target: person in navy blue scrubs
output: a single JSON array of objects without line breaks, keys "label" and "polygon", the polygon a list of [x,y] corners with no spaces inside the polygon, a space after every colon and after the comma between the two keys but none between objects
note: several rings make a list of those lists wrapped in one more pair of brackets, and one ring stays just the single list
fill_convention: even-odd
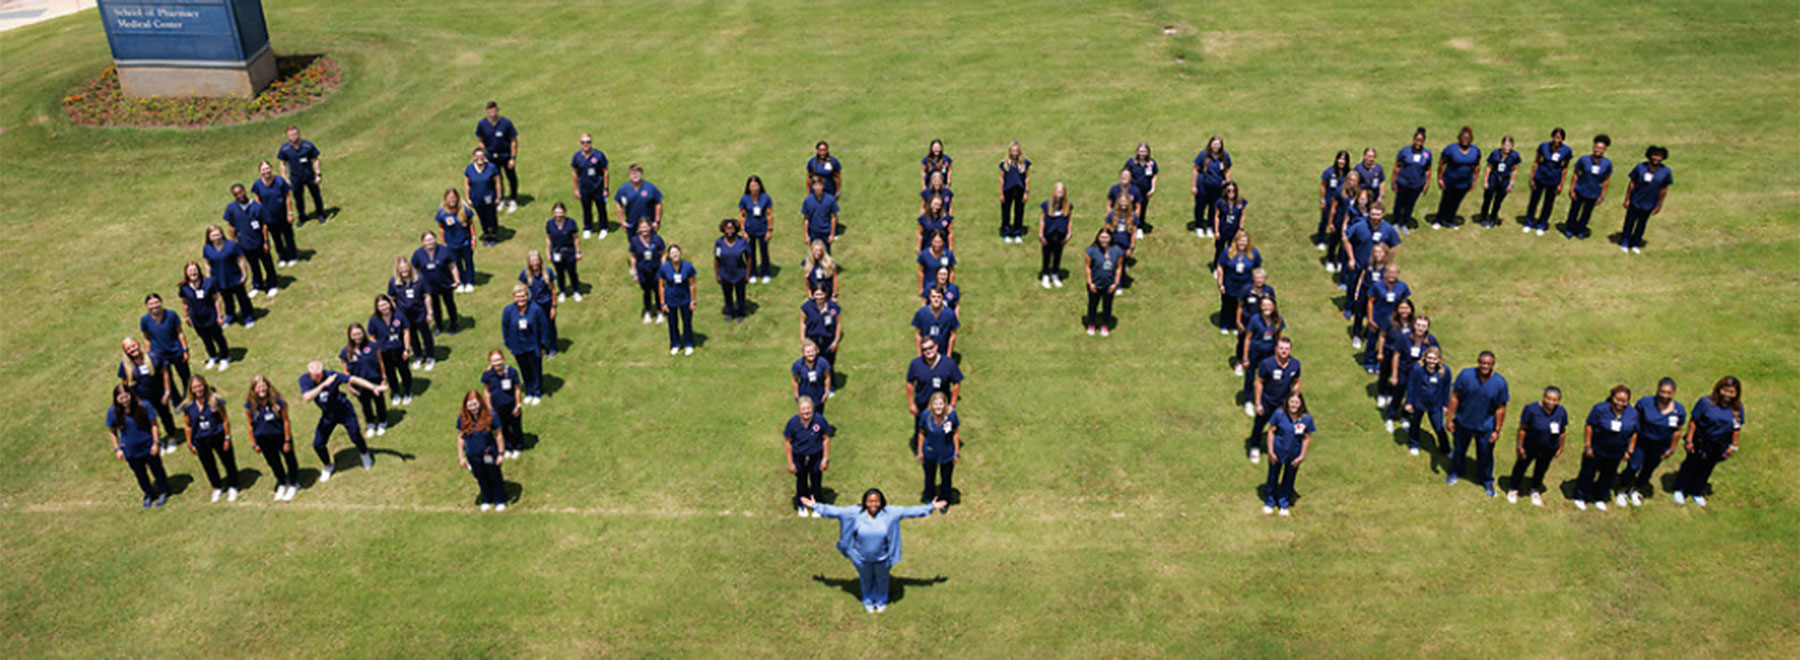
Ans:
[{"label": "person in navy blue scrubs", "polygon": [[[1551,462],[1560,457],[1565,444],[1568,425],[1567,410],[1560,405],[1562,394],[1559,388],[1552,386],[1545,388],[1541,401],[1536,405],[1526,405],[1520,417],[1516,446],[1517,459],[1513,467],[1507,501],[1516,503],[1519,490],[1526,489],[1534,506],[1543,506],[1544,477]],[[1525,481],[1526,469],[1533,466],[1531,480]]]},{"label": "person in navy blue scrubs", "polygon": [[663,314],[668,315],[668,327],[672,356],[681,351],[691,356],[694,349],[694,335],[691,317],[697,300],[695,277],[696,271],[692,263],[684,260],[681,248],[677,244],[668,247],[667,257],[657,270],[656,278],[659,285],[659,306]]},{"label": "person in navy blue scrubs", "polygon": [[940,175],[929,179],[925,188],[919,192],[921,213],[926,212],[929,208],[930,203],[933,198],[941,198],[943,211],[947,213],[951,211],[955,194]]},{"label": "person in navy blue scrubs", "polygon": [[[517,211],[518,181],[516,171],[518,156],[518,132],[510,119],[500,116],[496,101],[488,101],[485,107],[485,117],[478,121],[475,132],[480,148],[498,169],[504,171],[506,184],[503,190],[499,189],[499,180],[494,180],[495,194],[494,200],[488,203],[498,206],[504,205],[507,212]],[[482,198],[471,195],[470,200],[480,208]]]},{"label": "person in navy blue scrubs", "polygon": [[919,267],[919,281],[922,288],[929,282],[937,270],[943,268],[954,270],[957,264],[955,255],[948,247],[946,239],[943,235],[933,235],[928,238],[928,246],[919,252],[917,260]]},{"label": "person in navy blue scrubs", "polygon": [[1566,132],[1560,126],[1552,130],[1551,140],[1539,144],[1537,149],[1532,176],[1529,182],[1531,195],[1528,207],[1525,231],[1534,231],[1541,236],[1548,228],[1556,197],[1561,193],[1568,167],[1573,160],[1572,150],[1565,144]]},{"label": "person in navy blue scrubs", "polygon": [[579,148],[571,157],[572,186],[575,196],[581,202],[583,213],[582,238],[591,238],[597,233],[600,239],[606,238],[609,228],[607,195],[611,189],[609,164],[605,153],[594,147],[591,134],[583,133],[579,139]]},{"label": "person in navy blue scrubs", "polygon": [[276,487],[273,499],[277,501],[292,500],[300,488],[297,458],[294,452],[288,406],[268,379],[261,374],[252,378],[245,400],[244,408],[253,441],[252,450],[262,455],[270,468]]},{"label": "person in navy blue scrubs", "polygon": [[928,153],[921,159],[922,173],[922,187],[929,187],[933,174],[941,175],[944,185],[948,186],[952,179],[952,173],[953,159],[945,153],[945,146],[941,139],[933,139],[928,146]]},{"label": "person in navy blue scrubs", "polygon": [[496,426],[515,442],[505,453],[508,458],[518,458],[523,441],[522,421],[523,407],[526,398],[523,394],[524,382],[519,370],[506,364],[504,354],[500,349],[492,349],[488,355],[488,368],[483,370],[479,378],[486,404],[496,417]]},{"label": "person in navy blue scrubs", "polygon": [[384,367],[384,379],[392,389],[389,403],[395,407],[411,403],[413,387],[413,375],[410,361],[417,359],[411,351],[413,326],[391,297],[381,293],[374,298],[373,311],[368,320],[368,330],[374,339]]},{"label": "person in navy blue scrubs", "polygon": [[[1431,332],[1431,319],[1427,316],[1413,314],[1413,303],[1409,300],[1395,306],[1395,316],[1389,324],[1395,334],[1384,336],[1382,349],[1384,353],[1386,393],[1388,397],[1385,427],[1390,434],[1398,421],[1403,427],[1411,425],[1404,413],[1404,404],[1409,396],[1414,367],[1422,364],[1425,352],[1440,345],[1437,339]],[[1447,401],[1447,396],[1440,403]]]},{"label": "person in navy blue scrubs", "polygon": [[1416,227],[1418,223],[1414,214],[1416,202],[1423,193],[1430,177],[1433,155],[1424,145],[1427,138],[1426,129],[1418,126],[1413,135],[1411,144],[1397,151],[1392,189],[1396,194],[1394,205],[1394,222],[1402,228]]},{"label": "person in navy blue scrubs", "polygon": [[1459,132],[1456,144],[1446,146],[1442,152],[1437,174],[1437,185],[1441,194],[1438,210],[1431,222],[1434,229],[1444,226],[1458,226],[1458,215],[1462,201],[1472,187],[1483,153],[1480,148],[1474,145],[1472,129],[1464,125]]},{"label": "person in navy blue scrubs", "polygon": [[[204,377],[196,377],[188,385],[189,401],[179,409],[185,418],[185,436],[188,450],[198,456],[212,490],[211,502],[217,502],[223,496],[228,496],[228,501],[235,502],[239,496],[237,463],[230,439],[231,435],[225,400],[215,393]],[[225,468],[222,476],[219,471],[219,466]]]},{"label": "person in navy blue scrubs", "polygon": [[1352,164],[1348,151],[1339,150],[1334,158],[1333,164],[1323,170],[1320,176],[1320,191],[1319,200],[1320,215],[1315,235],[1315,247],[1323,251],[1328,249],[1328,240],[1334,232],[1328,230],[1337,223],[1332,222],[1335,212],[1334,205],[1338,202],[1343,184],[1352,171]]},{"label": "person in navy blue scrubs", "polygon": [[1215,255],[1227,245],[1230,245],[1239,231],[1245,228],[1245,209],[1248,203],[1241,195],[1237,181],[1228,181],[1224,185],[1211,215],[1213,224],[1208,233],[1214,237],[1213,251]]},{"label": "person in navy blue scrubs", "polygon": [[250,295],[261,293],[274,297],[279,291],[275,264],[270,252],[270,244],[265,211],[260,203],[250,199],[243,184],[234,184],[229,188],[234,200],[226,205],[222,217],[224,224],[232,229],[232,240],[238,244],[250,268],[252,285]]},{"label": "person in navy blue scrubs", "polygon": [[1514,149],[1514,139],[1509,135],[1503,137],[1500,147],[1492,151],[1487,158],[1487,173],[1483,183],[1483,200],[1479,216],[1481,224],[1489,228],[1499,227],[1502,222],[1500,215],[1503,202],[1513,186],[1518,167],[1522,159]]},{"label": "person in navy blue scrubs", "polygon": [[1372,282],[1368,287],[1366,315],[1372,326],[1365,329],[1368,337],[1364,344],[1365,351],[1362,360],[1366,372],[1374,375],[1378,373],[1381,356],[1376,345],[1383,337],[1393,334],[1396,330],[1391,324],[1397,307],[1400,303],[1409,299],[1412,292],[1409,285],[1399,278],[1400,267],[1390,260],[1380,278]]},{"label": "person in navy blue scrubs", "polygon": [[577,303],[582,301],[581,283],[577,265],[581,259],[580,238],[577,234],[575,223],[567,217],[566,208],[560,201],[552,206],[552,217],[546,221],[545,231],[546,235],[545,254],[549,254],[555,277],[555,288],[558,292],[557,301],[561,302],[571,296]]},{"label": "person in navy blue scrubs", "polygon": [[[822,289],[813,289],[808,300],[801,305],[802,321],[802,339],[815,344],[823,356],[832,364],[837,364],[837,353],[843,333],[842,318],[842,308]],[[815,397],[815,401],[824,402],[824,397]]]},{"label": "person in navy blue scrubs", "polygon": [[1371,192],[1371,202],[1377,201],[1381,199],[1383,189],[1382,185],[1385,179],[1385,172],[1382,166],[1377,161],[1377,151],[1371,147],[1366,147],[1362,153],[1362,159],[1353,169],[1358,175],[1360,187]]},{"label": "person in navy blue scrubs", "polygon": [[1084,266],[1088,297],[1087,312],[1083,318],[1083,323],[1089,336],[1096,335],[1096,327],[1103,336],[1109,336],[1111,327],[1117,325],[1113,313],[1113,304],[1123,273],[1123,265],[1126,254],[1125,250],[1113,242],[1114,233],[1106,226],[1102,226],[1097,232],[1092,244],[1084,250]]},{"label": "person in navy blue scrubs", "polygon": [[273,166],[267,161],[262,161],[259,166],[259,178],[251,183],[251,192],[256,196],[264,214],[263,221],[266,225],[276,256],[278,266],[284,268],[295,265],[299,259],[294,230],[295,214],[290,196],[293,187],[285,180],[274,174]]},{"label": "person in navy blue scrubs", "polygon": [[1250,285],[1253,270],[1263,267],[1260,253],[1253,245],[1249,232],[1241,230],[1235,237],[1230,247],[1218,253],[1213,265],[1213,272],[1219,293],[1220,307],[1218,326],[1221,334],[1232,334],[1236,329],[1238,293]]},{"label": "person in navy blue scrubs", "polygon": [[435,368],[435,342],[432,326],[434,319],[433,285],[429,280],[421,278],[406,257],[396,259],[393,276],[388,283],[387,294],[395,303],[410,329],[409,333],[412,362],[409,366],[413,369],[429,371]]},{"label": "person in navy blue scrubs", "polygon": [[663,260],[666,247],[665,241],[654,232],[654,224],[646,219],[635,224],[635,234],[627,241],[628,255],[628,271],[641,290],[643,324],[664,323],[665,317],[658,304],[658,270]]},{"label": "person in navy blue scrubs", "polygon": [[1240,397],[1244,401],[1246,412],[1254,413],[1256,368],[1264,360],[1274,355],[1276,346],[1286,329],[1285,321],[1279,312],[1277,302],[1272,298],[1260,297],[1255,312],[1248,312],[1241,335],[1246,339],[1242,343],[1239,365],[1247,365],[1243,373],[1244,382]]},{"label": "person in navy blue scrubs", "polygon": [[545,321],[541,343],[544,360],[554,360],[558,354],[559,337],[557,324],[559,301],[566,297],[559,293],[550,273],[546,267],[541,253],[532,251],[527,254],[525,267],[520,272],[518,282],[527,286],[532,304],[540,308],[545,313]]},{"label": "person in navy blue scrubs", "polygon": [[794,387],[793,394],[796,401],[811,401],[821,413],[834,392],[833,373],[833,366],[830,361],[821,356],[819,345],[814,341],[809,339],[802,342],[802,356],[791,365],[790,371]]},{"label": "person in navy blue scrubs", "polygon": [[1232,160],[1219,135],[1213,135],[1209,140],[1205,149],[1197,154],[1193,162],[1194,167],[1191,188],[1195,203],[1192,227],[1198,237],[1214,236],[1217,241],[1215,215],[1218,211],[1216,205],[1226,183],[1231,181]]},{"label": "person in navy blue scrubs", "polygon": [[1000,175],[1000,197],[1002,205],[1001,233],[1004,240],[1013,243],[1022,243],[1024,234],[1024,214],[1029,195],[1031,161],[1023,157],[1021,144],[1014,140],[1009,146],[1007,156],[999,163]]},{"label": "person in navy blue scrubs", "polygon": [[1294,487],[1298,469],[1306,457],[1316,428],[1314,420],[1308,410],[1302,393],[1294,391],[1289,393],[1281,407],[1272,413],[1270,427],[1264,440],[1268,455],[1269,469],[1264,490],[1264,514],[1273,514],[1278,506],[1281,516],[1290,516],[1295,495]]},{"label": "person in navy blue scrubs", "polygon": [[1301,391],[1302,362],[1293,355],[1293,344],[1290,338],[1282,337],[1276,342],[1274,354],[1264,358],[1253,367],[1254,389],[1247,403],[1245,412],[1253,418],[1252,433],[1247,439],[1250,463],[1260,462],[1260,451],[1263,447],[1265,427],[1291,396]]},{"label": "person in navy blue scrubs", "polygon": [[246,330],[255,326],[255,311],[246,290],[246,273],[248,267],[242,251],[238,244],[226,239],[224,232],[217,224],[206,227],[202,255],[209,267],[209,275],[217,286],[219,293],[223,297],[227,323],[239,321]]},{"label": "person in navy blue scrubs", "polygon": [[1409,434],[1409,453],[1416,457],[1420,452],[1420,435],[1427,419],[1431,422],[1434,433],[1435,444],[1439,452],[1446,454],[1451,452],[1450,438],[1444,427],[1452,385],[1452,379],[1448,369],[1443,363],[1441,350],[1437,345],[1426,348],[1418,364],[1413,367],[1408,377],[1404,405]]},{"label": "person in navy blue scrubs", "polygon": [[1620,241],[1621,249],[1641,255],[1643,244],[1643,237],[1650,217],[1660,213],[1669,187],[1673,185],[1672,170],[1663,163],[1668,157],[1667,148],[1651,145],[1645,152],[1646,161],[1635,166],[1630,173],[1624,206],[1626,213]]},{"label": "person in navy blue scrubs", "polygon": [[1692,420],[1686,431],[1682,441],[1687,454],[1679,469],[1676,489],[1671,498],[1677,504],[1683,504],[1690,498],[1697,506],[1706,507],[1712,473],[1718,464],[1734,456],[1738,452],[1742,426],[1747,422],[1742,401],[1742,384],[1737,378],[1727,375],[1716,382],[1711,394],[1697,400],[1692,409]]},{"label": "person in navy blue scrubs", "polygon": [[[1142,235],[1142,229],[1138,224],[1140,219],[1135,211],[1137,204],[1134,198],[1136,194],[1129,168],[1119,170],[1119,181],[1108,190],[1106,208],[1109,212],[1107,224],[1114,226],[1116,232],[1125,232],[1131,235],[1127,238],[1134,238]],[[1116,214],[1117,219],[1111,218]],[[1119,208],[1122,203],[1124,208]]]},{"label": "person in navy blue scrubs", "polygon": [[918,250],[926,250],[934,237],[943,237],[946,249],[952,247],[954,218],[948,213],[945,200],[941,197],[932,197],[926,204],[926,209],[917,219]]},{"label": "person in navy blue scrubs", "polygon": [[924,343],[929,340],[941,346],[946,354],[955,355],[956,334],[960,327],[959,313],[946,304],[943,290],[933,288],[930,293],[927,304],[916,311],[911,323],[915,331],[915,344],[922,352]]},{"label": "person in navy blue scrubs", "polygon": [[1588,226],[1594,207],[1603,202],[1610,187],[1610,179],[1614,164],[1604,156],[1611,143],[1610,137],[1601,133],[1594,138],[1592,155],[1583,155],[1575,164],[1573,182],[1569,194],[1571,202],[1562,234],[1567,238],[1586,238],[1590,235]]},{"label": "person in navy blue scrubs", "polygon": [[[1389,315],[1377,324],[1377,330],[1366,346],[1364,358],[1375,367],[1377,391],[1376,407],[1390,412],[1397,409],[1392,400],[1402,397],[1403,391],[1395,389],[1399,377],[1393,371],[1398,359],[1396,349],[1401,336],[1410,335],[1417,317],[1415,306],[1409,297],[1410,291],[1406,292],[1407,296],[1398,295],[1404,283],[1396,278],[1392,284],[1385,281],[1375,283],[1384,295],[1371,297],[1371,305],[1381,303]],[[1397,416],[1385,415],[1389,432]],[[1395,294],[1396,303],[1386,304],[1386,294]]]},{"label": "person in navy blue scrubs", "polygon": [[[1373,249],[1376,245],[1385,246],[1384,254],[1388,262],[1395,256],[1395,250],[1403,241],[1398,228],[1386,222],[1387,216],[1384,206],[1377,202],[1370,206],[1366,220],[1350,225],[1344,233],[1340,247],[1348,270],[1345,276],[1347,284],[1344,289],[1351,292],[1351,298],[1360,305],[1363,301],[1358,297],[1366,292],[1361,288],[1379,278],[1383,271],[1375,269]],[[1386,262],[1380,265],[1385,268]]]},{"label": "person in navy blue scrubs", "polygon": [[326,209],[322,201],[320,189],[322,182],[322,158],[320,152],[314,144],[302,138],[297,126],[290,125],[286,129],[287,140],[278,149],[277,158],[282,164],[282,176],[294,187],[293,196],[296,224],[304,224],[307,216],[304,195],[309,192],[318,211],[317,219],[322,223],[326,218]]},{"label": "person in navy blue scrubs", "polygon": [[842,172],[841,163],[830,152],[830,147],[826,141],[818,141],[815,146],[815,155],[806,162],[807,189],[811,191],[811,183],[813,179],[820,179],[824,185],[824,193],[835,198],[841,197]]},{"label": "person in navy blue scrubs", "polygon": [[1147,210],[1150,199],[1156,192],[1156,184],[1160,173],[1156,162],[1152,156],[1150,147],[1147,142],[1139,142],[1133,156],[1125,162],[1124,169],[1130,174],[1133,191],[1133,202],[1138,228],[1147,231],[1155,229],[1147,220]]},{"label": "person in navy blue scrubs", "polygon": [[466,393],[456,426],[458,433],[457,450],[460,465],[471,472],[478,484],[479,510],[502,512],[506,510],[508,497],[501,468],[508,455],[507,435],[496,423],[492,413],[479,393],[472,390]]},{"label": "person in navy blue scrubs", "polygon": [[941,391],[931,394],[926,410],[921,412],[916,422],[915,459],[922,465],[924,472],[924,486],[919,501],[926,503],[941,500],[952,502],[958,500],[953,483],[953,478],[963,444],[960,419],[956,411],[950,409],[947,396]]},{"label": "person in navy blue scrubs", "polygon": [[117,458],[127,463],[133,473],[144,496],[142,503],[144,508],[159,507],[166,504],[170,492],[161,458],[163,444],[158,437],[157,414],[145,406],[126,384],[119,384],[113,390],[113,402],[107,412],[106,421],[112,451]]},{"label": "person in navy blue scrubs", "polygon": [[654,231],[659,231],[663,213],[663,195],[657,187],[644,179],[642,166],[634,163],[628,166],[628,181],[620,186],[614,197],[620,215],[626,227],[634,227],[643,222],[649,222]]},{"label": "person in navy blue scrubs", "polygon": [[1483,351],[1478,355],[1477,366],[1463,369],[1454,380],[1446,411],[1447,422],[1454,444],[1451,459],[1451,469],[1445,483],[1453,485],[1466,475],[1466,453],[1471,442],[1477,449],[1476,475],[1489,497],[1496,497],[1493,474],[1493,447],[1504,424],[1509,394],[1506,379],[1495,372],[1496,357],[1492,352]]},{"label": "person in navy blue scrubs", "polygon": [[1275,293],[1273,287],[1267,284],[1267,270],[1260,268],[1253,270],[1249,286],[1238,292],[1237,317],[1235,324],[1238,336],[1237,348],[1228,364],[1233,370],[1235,375],[1242,377],[1247,370],[1253,370],[1256,365],[1243,363],[1243,358],[1249,350],[1248,344],[1251,336],[1245,332],[1247,325],[1251,318],[1261,313],[1261,302],[1264,298],[1275,299]]},{"label": "person in navy blue scrubs", "polygon": [[145,338],[151,354],[173,369],[177,378],[170,383],[177,388],[175,398],[180,399],[191,376],[189,365],[189,347],[183,331],[183,322],[180,316],[164,307],[163,299],[157,293],[149,293],[144,300],[146,312],[140,319],[140,331]]},{"label": "person in navy blue scrubs", "polygon": [[714,259],[715,278],[721,287],[724,299],[724,315],[733,322],[741,322],[749,314],[746,298],[746,287],[749,276],[749,241],[743,237],[737,220],[728,218],[720,221],[719,230],[722,236],[715,240]]},{"label": "person in navy blue scrubs", "polygon": [[809,244],[816,241],[825,243],[828,251],[835,242],[837,231],[839,207],[835,196],[828,192],[827,179],[816,177],[811,186],[811,193],[804,198],[800,212],[805,228],[805,241]]},{"label": "person in navy blue scrubs", "polygon": [[1325,265],[1326,272],[1333,273],[1341,291],[1346,290],[1347,281],[1353,279],[1357,271],[1350,257],[1351,252],[1346,245],[1346,239],[1355,228],[1361,225],[1368,208],[1360,203],[1366,197],[1361,186],[1360,175],[1351,169],[1335,190],[1328,190],[1330,207],[1325,239],[1327,243]]},{"label": "person in navy blue scrubs", "polygon": [[836,431],[825,418],[822,412],[816,412],[813,399],[802,395],[796,402],[797,413],[788,420],[783,428],[784,448],[788,471],[795,476],[795,494],[791,501],[799,517],[819,517],[818,513],[801,504],[802,500],[815,500],[822,496],[822,473],[828,468],[830,437]]},{"label": "person in navy blue scrubs", "polygon": [[939,350],[939,343],[928,338],[920,343],[920,355],[910,361],[906,374],[906,392],[908,399],[909,417],[916,422],[921,410],[927,409],[932,394],[943,393],[947,395],[950,406],[953,410],[960,399],[960,385],[964,376],[954,360]]},{"label": "person in navy blue scrubs", "polygon": [[928,302],[931,291],[935,289],[943,292],[946,304],[953,309],[959,309],[959,304],[962,298],[959,285],[952,281],[953,273],[952,269],[945,267],[938,267],[934,273],[932,278],[924,283],[919,295],[922,303]]},{"label": "person in navy blue scrubs", "polygon": [[230,367],[230,348],[223,332],[224,311],[216,283],[205,276],[201,266],[196,262],[188,262],[184,268],[184,277],[178,288],[187,314],[187,322],[201,339],[208,356],[204,368],[224,371]]},{"label": "person in navy blue scrubs", "polygon": [[[346,330],[347,343],[338,356],[345,373],[391,391],[392,384],[386,380],[386,372],[379,347],[362,324],[352,323]],[[358,387],[352,384],[351,391],[360,402],[364,415],[364,427],[372,436],[384,435],[386,430],[387,409],[385,397],[376,389]]]},{"label": "person in navy blue scrubs", "polygon": [[[1575,484],[1575,506],[1580,510],[1586,510],[1590,502],[1600,511],[1607,511],[1607,500],[1612,493],[1619,463],[1634,451],[1637,439],[1638,415],[1631,402],[1629,387],[1617,384],[1610,392],[1607,400],[1595,404],[1586,418],[1583,457]],[[1618,494],[1616,503],[1622,507],[1627,505],[1626,495]]]},{"label": "person in navy blue scrubs", "polygon": [[1618,481],[1621,492],[1627,493],[1631,506],[1641,506],[1645,498],[1645,493],[1652,492],[1652,478],[1656,470],[1675,450],[1676,440],[1687,420],[1687,409],[1675,399],[1676,383],[1672,378],[1664,377],[1659,383],[1655,394],[1639,399],[1634,406],[1639,422],[1638,428],[1639,436]]},{"label": "person in navy blue scrubs", "polygon": [[152,409],[155,418],[163,423],[164,450],[173,451],[177,431],[175,427],[171,405],[182,400],[167,364],[148,351],[135,339],[128,337],[122,340],[121,347],[123,356],[116,372],[121,383],[129,388],[144,404]]},{"label": "person in navy blue scrubs", "polygon": [[[415,272],[419,273],[429,288],[431,318],[437,332],[455,335],[460,325],[460,318],[454,295],[462,287],[466,277],[472,277],[472,273],[462,273],[455,263],[452,251],[438,244],[437,235],[427,231],[421,235],[421,247],[415,250],[411,258],[410,265]],[[426,352],[426,357],[430,359],[434,353]]]},{"label": "person in navy blue scrubs", "polygon": [[441,206],[435,212],[434,221],[438,229],[438,241],[454,258],[461,282],[454,292],[472,292],[475,271],[473,259],[473,227],[476,214],[462,203],[462,194],[454,189],[446,189]]},{"label": "person in navy blue scrubs", "polygon": [[500,167],[488,160],[486,153],[479,147],[472,152],[470,164],[465,167],[464,197],[468,200],[480,222],[482,245],[490,247],[497,243],[499,227],[497,212],[506,203],[498,190],[500,173]]},{"label": "person in navy blue scrubs", "polygon": [[842,288],[836,264],[823,241],[815,241],[810,244],[807,258],[803,261],[802,266],[805,273],[805,285],[808,291],[821,288],[827,291],[835,301],[841,293]]},{"label": "person in navy blue scrubs", "polygon": [[1063,183],[1058,181],[1053,187],[1050,198],[1040,204],[1040,219],[1037,235],[1041,246],[1040,283],[1044,288],[1061,287],[1061,260],[1072,229],[1072,217],[1073,209]]},{"label": "person in navy blue scrubs", "polygon": [[501,323],[504,345],[513,355],[523,375],[523,402],[533,405],[539,405],[543,392],[543,363],[544,348],[549,342],[549,321],[547,312],[532,301],[529,285],[521,283],[514,285],[512,293],[513,302],[503,308]]},{"label": "person in navy blue scrubs", "polygon": [[359,452],[363,470],[369,470],[373,464],[373,456],[365,442],[356,418],[355,410],[349,400],[340,389],[344,385],[379,393],[388,390],[385,385],[370,382],[359,377],[326,370],[320,362],[314,361],[307,365],[307,371],[297,379],[303,400],[314,403],[320,408],[320,417],[315,429],[313,447],[322,464],[319,482],[325,482],[333,475],[335,468],[328,446],[329,437],[336,427],[342,426]]},{"label": "person in navy blue scrubs", "polygon": [[[1365,337],[1369,332],[1367,313],[1371,285],[1384,274],[1387,266],[1393,262],[1386,244],[1376,243],[1370,249],[1369,260],[1354,273],[1347,288],[1346,308],[1343,312],[1344,317],[1349,320],[1348,333],[1352,338],[1352,349],[1366,350]],[[1368,365],[1364,363],[1365,371]]]},{"label": "person in navy blue scrubs", "polygon": [[755,282],[759,277],[762,284],[770,281],[771,265],[768,247],[775,230],[774,224],[769,219],[773,217],[772,202],[759,176],[751,175],[746,181],[739,203],[739,220],[750,243],[750,247],[746,253],[749,264],[751,281]]}]

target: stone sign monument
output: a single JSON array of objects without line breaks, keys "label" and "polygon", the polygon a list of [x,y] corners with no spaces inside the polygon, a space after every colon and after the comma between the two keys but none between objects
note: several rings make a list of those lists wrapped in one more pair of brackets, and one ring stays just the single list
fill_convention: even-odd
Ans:
[{"label": "stone sign monument", "polygon": [[130,97],[165,96],[252,96],[277,76],[276,59],[270,47],[260,0],[98,0],[98,5],[124,94]]}]

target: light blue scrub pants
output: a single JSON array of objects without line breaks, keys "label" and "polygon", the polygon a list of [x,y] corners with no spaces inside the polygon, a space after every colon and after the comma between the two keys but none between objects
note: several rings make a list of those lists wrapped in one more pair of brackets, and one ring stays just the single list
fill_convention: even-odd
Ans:
[{"label": "light blue scrub pants", "polygon": [[857,570],[862,593],[862,601],[865,606],[884,606],[888,603],[891,566],[884,562],[857,563],[853,562]]}]

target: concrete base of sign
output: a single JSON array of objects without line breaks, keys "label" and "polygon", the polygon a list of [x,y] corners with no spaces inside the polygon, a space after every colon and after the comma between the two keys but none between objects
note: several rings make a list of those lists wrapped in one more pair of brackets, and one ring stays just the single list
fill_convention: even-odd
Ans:
[{"label": "concrete base of sign", "polygon": [[199,96],[204,97],[253,96],[275,79],[278,72],[273,50],[265,48],[245,66],[205,67],[191,67],[175,65],[119,65],[118,72],[122,91],[128,98]]}]

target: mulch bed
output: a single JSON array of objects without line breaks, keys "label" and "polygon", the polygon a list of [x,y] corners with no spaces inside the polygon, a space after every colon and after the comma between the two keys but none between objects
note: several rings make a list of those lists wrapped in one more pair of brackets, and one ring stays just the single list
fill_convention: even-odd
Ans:
[{"label": "mulch bed", "polygon": [[164,127],[195,128],[259,121],[295,112],[321,101],[337,88],[341,80],[341,70],[332,59],[319,55],[277,56],[278,77],[261,92],[253,97],[154,97],[130,100],[121,91],[116,67],[108,66],[98,77],[63,99],[64,109],[72,122],[87,126]]}]

